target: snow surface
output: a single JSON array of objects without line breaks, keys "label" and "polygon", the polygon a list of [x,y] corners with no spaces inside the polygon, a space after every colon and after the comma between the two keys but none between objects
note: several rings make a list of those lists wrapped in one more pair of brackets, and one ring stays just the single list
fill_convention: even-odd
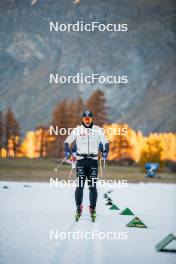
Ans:
[{"label": "snow surface", "polygon": [[[109,210],[105,204],[105,200],[102,195],[111,188],[98,188],[99,194],[97,209],[97,222],[91,223],[88,211],[88,192],[87,187],[84,192],[84,208],[82,217],[78,223],[74,221],[75,206],[74,199],[74,188],[62,188],[50,187],[48,183],[32,183],[0,182],[0,199],[1,203],[0,210],[0,264],[24,264],[66,263],[79,264],[85,263],[128,264],[141,264],[145,263],[156,264],[171,264],[176,263],[176,254],[168,252],[157,252],[154,247],[160,240],[170,233],[176,234],[176,185],[172,184],[154,184],[150,183],[130,184],[125,188],[112,187],[113,192],[109,195],[121,210],[128,206],[149,228],[130,228],[125,226],[134,216],[121,216],[118,211]],[[50,239],[50,231],[67,232],[84,231],[91,231],[97,229],[101,232],[127,232],[128,239],[107,240],[97,239],[92,240],[84,239]],[[30,185],[30,187],[24,187],[25,184]],[[10,188],[1,188],[6,185]]]}]

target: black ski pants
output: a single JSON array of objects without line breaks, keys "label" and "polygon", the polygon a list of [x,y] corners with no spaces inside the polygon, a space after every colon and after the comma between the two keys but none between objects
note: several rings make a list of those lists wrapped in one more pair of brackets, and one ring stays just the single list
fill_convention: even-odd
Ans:
[{"label": "black ski pants", "polygon": [[83,158],[85,159],[78,160],[77,163],[76,167],[77,177],[78,183],[75,192],[75,200],[77,208],[82,204],[83,198],[83,191],[86,179],[87,179],[89,190],[89,197],[90,205],[93,209],[94,208],[96,207],[97,197],[98,196],[97,191],[96,185],[98,172],[98,161],[90,158]]}]

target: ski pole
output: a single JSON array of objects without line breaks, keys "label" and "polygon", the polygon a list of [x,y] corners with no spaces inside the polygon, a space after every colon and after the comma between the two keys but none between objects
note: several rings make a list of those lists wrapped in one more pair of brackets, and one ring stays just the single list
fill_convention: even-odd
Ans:
[{"label": "ski pole", "polygon": [[55,169],[54,167],[54,171],[56,171],[57,172],[59,168],[67,158],[66,156],[58,165]]},{"label": "ski pole", "polygon": [[70,180],[72,176],[73,170],[75,167],[76,169],[76,164],[72,162],[71,164],[71,168],[68,178],[68,180]]},{"label": "ski pole", "polygon": [[73,171],[73,169],[76,169],[76,158],[75,153],[72,153],[71,157],[70,158],[71,164],[71,168],[68,178],[68,180],[71,179]]},{"label": "ski pole", "polygon": [[102,179],[102,162],[101,164],[102,159],[101,156],[99,161],[100,163],[100,176]]},{"label": "ski pole", "polygon": [[102,167],[104,167],[103,172],[105,178],[106,176],[106,161],[107,160],[103,159],[104,166]]},{"label": "ski pole", "polygon": [[69,180],[70,180],[72,176],[73,169],[72,166],[69,174],[68,179]]}]

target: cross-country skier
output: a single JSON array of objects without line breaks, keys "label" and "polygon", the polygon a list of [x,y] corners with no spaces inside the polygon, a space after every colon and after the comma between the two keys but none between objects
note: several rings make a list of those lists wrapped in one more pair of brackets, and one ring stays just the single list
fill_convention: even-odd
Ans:
[{"label": "cross-country skier", "polygon": [[78,180],[78,185],[75,191],[75,198],[77,210],[76,211],[76,222],[81,215],[83,207],[82,205],[83,197],[83,189],[87,177],[89,189],[89,196],[90,204],[89,209],[92,220],[94,222],[96,217],[96,213],[97,191],[96,185],[98,170],[98,156],[100,147],[101,145],[101,150],[103,159],[106,159],[108,154],[109,148],[109,144],[104,134],[103,129],[98,126],[94,125],[93,120],[93,115],[91,111],[85,110],[82,116],[83,119],[82,124],[77,126],[71,133],[64,142],[65,156],[68,160],[72,154],[70,148],[72,143],[75,142],[76,144],[76,156],[77,160],[76,169]]}]

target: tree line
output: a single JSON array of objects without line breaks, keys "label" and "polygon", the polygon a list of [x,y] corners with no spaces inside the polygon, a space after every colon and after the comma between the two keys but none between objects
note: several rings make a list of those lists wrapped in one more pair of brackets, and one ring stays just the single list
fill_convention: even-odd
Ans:
[{"label": "tree line", "polygon": [[[62,135],[54,136],[49,136],[49,125],[58,126],[60,128],[64,128],[66,129],[75,127],[82,122],[81,115],[84,109],[89,108],[94,114],[94,120],[96,124],[102,126],[108,122],[107,113],[107,105],[104,93],[100,90],[94,91],[87,100],[83,100],[81,97],[75,100],[70,100],[64,99],[58,102],[53,111],[50,123],[51,124],[47,125],[46,124],[37,126],[35,129],[36,133],[36,139],[35,143],[36,147],[36,152],[38,152],[40,157],[55,157],[59,158],[63,156],[63,143],[67,135],[63,136]],[[0,113],[0,154],[2,157],[2,149],[5,149],[6,153],[6,157],[13,157],[20,156],[20,151],[22,151],[20,148],[20,126],[16,119],[12,109],[8,108],[4,115],[1,111]]]},{"label": "tree line", "polygon": [[[105,128],[105,132],[109,128],[118,131],[126,127],[129,132],[125,135],[122,134],[107,136],[110,143],[110,151],[108,157],[109,160],[116,160],[119,162],[134,162],[139,162],[144,167],[145,162],[159,162],[161,167],[166,161],[176,161],[176,134],[172,133],[156,133],[148,135],[148,137],[144,137],[140,131],[134,131],[133,129],[129,128],[127,124],[110,124],[107,117],[108,108],[104,93],[97,89],[87,100],[83,100],[81,97],[70,101],[66,99],[62,100],[54,107],[49,124],[40,125],[36,127],[34,131],[27,132],[25,137],[22,141],[20,134],[20,126],[16,119],[14,114],[10,108],[4,113],[0,112],[0,150],[1,156],[12,157],[25,157],[36,158],[40,157],[63,158],[64,155],[63,150],[63,143],[67,135],[50,135],[49,126],[57,127],[66,129],[75,127],[82,122],[82,111],[87,108],[91,110],[94,115],[93,119],[96,124]],[[6,155],[2,155],[2,150],[6,152]]]}]

